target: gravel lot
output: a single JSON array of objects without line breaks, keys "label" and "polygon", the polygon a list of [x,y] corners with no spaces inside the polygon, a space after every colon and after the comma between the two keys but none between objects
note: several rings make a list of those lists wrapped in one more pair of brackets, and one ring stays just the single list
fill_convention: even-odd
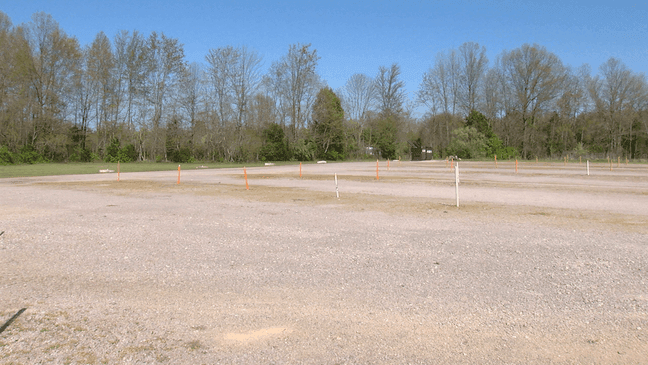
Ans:
[{"label": "gravel lot", "polygon": [[[246,363],[275,364],[644,364],[648,363],[648,165],[593,165],[587,177],[584,164],[522,163],[517,174],[513,163],[460,162],[460,208],[455,207],[454,173],[445,161],[415,162],[381,161],[378,181],[375,163],[304,164],[302,179],[297,165],[247,168],[250,190],[246,191],[242,169],[205,169],[182,172],[180,185],[176,173],[165,172],[120,174],[108,174],[0,179],[0,326],[21,308],[28,309],[0,334],[0,363],[5,364],[241,364]],[[340,198],[336,199],[333,175],[338,173]]]}]

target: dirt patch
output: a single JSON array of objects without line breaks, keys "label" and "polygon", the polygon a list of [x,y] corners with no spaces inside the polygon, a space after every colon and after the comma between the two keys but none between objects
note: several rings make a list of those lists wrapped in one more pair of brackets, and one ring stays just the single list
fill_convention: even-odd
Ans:
[{"label": "dirt patch", "polygon": [[341,198],[337,199],[334,193],[321,191],[287,187],[255,186],[248,190],[242,186],[226,184],[206,184],[188,183],[176,184],[147,180],[104,183],[88,182],[41,183],[40,185],[76,190],[100,192],[105,194],[134,195],[149,194],[152,198],[158,194],[189,194],[207,196],[233,197],[249,201],[279,203],[289,203],[312,206],[326,205],[353,211],[379,211],[393,215],[407,215],[436,217],[443,214],[448,219],[461,217],[495,224],[513,219],[515,221],[525,220],[533,224],[559,226],[581,230],[600,229],[627,230],[640,233],[648,233],[648,215],[643,216],[579,209],[559,209],[546,207],[492,204],[479,202],[463,202],[458,209],[452,199],[434,199],[418,197],[387,196],[373,193],[342,193]]},{"label": "dirt patch", "polygon": [[279,327],[275,327],[273,328],[266,328],[258,330],[245,333],[229,333],[224,336],[224,339],[230,341],[234,341],[242,343],[248,343],[264,339],[275,336],[281,335],[285,335],[293,332],[287,328]]}]

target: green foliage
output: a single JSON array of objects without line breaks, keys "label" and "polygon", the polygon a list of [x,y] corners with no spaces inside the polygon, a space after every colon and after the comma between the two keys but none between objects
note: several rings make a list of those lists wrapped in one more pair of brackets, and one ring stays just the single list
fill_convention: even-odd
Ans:
[{"label": "green foliage", "polygon": [[316,157],[321,159],[332,160],[341,160],[345,158],[346,154],[344,119],[344,112],[339,97],[329,88],[322,88],[319,92],[313,107],[313,120],[311,124],[312,135],[316,145]]},{"label": "green foliage", "polygon": [[0,165],[9,165],[14,164],[15,159],[14,158],[13,153],[10,152],[7,146],[0,146]]},{"label": "green foliage", "polygon": [[46,158],[34,148],[32,144],[28,144],[21,147],[19,153],[13,153],[9,150],[7,146],[0,146],[0,165],[25,164],[31,164],[48,162]]},{"label": "green foliage", "polygon": [[398,156],[396,155],[397,147],[397,136],[398,130],[393,116],[388,116],[378,121],[375,139],[375,144],[382,157],[386,159],[394,159]]},{"label": "green foliage", "polygon": [[477,131],[483,135],[488,139],[490,139],[497,136],[493,131],[490,125],[490,121],[481,113],[475,110],[474,110],[466,117],[466,121],[465,125],[468,127],[474,127]]},{"label": "green foliage", "polygon": [[106,153],[104,159],[107,162],[112,162],[114,163],[119,162],[124,163],[136,161],[138,157],[135,148],[131,143],[121,148],[120,147],[120,141],[116,138],[112,138],[110,145],[106,149]]},{"label": "green foliage", "polygon": [[261,161],[286,161],[290,159],[290,155],[287,144],[284,131],[282,127],[276,123],[272,123],[263,131],[263,135],[265,143],[261,148],[259,154]]},{"label": "green foliage", "polygon": [[502,160],[517,157],[519,154],[517,149],[510,146],[506,148],[500,138],[495,135],[487,140],[487,144],[488,148],[487,157],[491,157],[496,156]]},{"label": "green foliage", "polygon": [[104,160],[107,162],[118,162],[118,156],[120,144],[119,140],[116,138],[112,138],[111,142],[107,148],[104,156]]},{"label": "green foliage", "polygon": [[[485,151],[472,151],[473,157],[461,157],[464,158],[469,158],[492,157],[497,156],[501,159],[509,159],[518,155],[517,149],[513,147],[505,147],[501,139],[492,131],[491,123],[483,114],[477,111],[473,110],[466,119],[466,127],[470,127],[474,129],[486,139],[486,147]],[[454,147],[451,142],[450,147],[452,147],[454,152],[459,145],[455,144]],[[468,145],[463,140],[463,142],[457,142],[465,147]],[[466,150],[461,153],[471,153]],[[460,157],[460,155],[455,153],[449,153],[451,154],[455,154]],[[474,146],[470,148],[476,148]]]},{"label": "green foliage", "polygon": [[73,151],[68,158],[69,163],[70,162],[91,162],[96,159],[98,159],[98,156],[90,151],[89,149],[81,147],[82,146],[77,146]]},{"label": "green foliage", "polygon": [[175,150],[169,151],[171,152],[167,154],[167,158],[172,162],[177,163],[190,163],[194,162],[194,159],[191,154],[191,150],[187,147],[183,147],[178,150],[173,149]]},{"label": "green foliage", "polygon": [[571,151],[571,155],[573,155],[577,157],[582,157],[586,156],[589,152],[586,148],[585,149],[582,142],[579,142],[575,148]]},{"label": "green foliage", "polygon": [[138,156],[137,152],[133,144],[129,144],[119,149],[117,156],[119,162],[132,162],[137,160]]},{"label": "green foliage", "polygon": [[296,141],[293,147],[292,153],[293,155],[293,159],[299,161],[311,161],[315,159],[316,153],[317,148],[315,143],[309,139],[301,139]]},{"label": "green foliage", "polygon": [[478,132],[476,128],[467,126],[467,127],[460,128],[453,131],[454,137],[447,149],[447,153],[450,155],[455,155],[460,158],[465,159],[483,158],[487,156],[488,146],[486,137],[482,134]]},{"label": "green foliage", "polygon": [[46,159],[37,151],[35,149],[32,145],[28,144],[21,147],[20,152],[18,156],[18,163],[29,164],[39,163],[46,162]]}]

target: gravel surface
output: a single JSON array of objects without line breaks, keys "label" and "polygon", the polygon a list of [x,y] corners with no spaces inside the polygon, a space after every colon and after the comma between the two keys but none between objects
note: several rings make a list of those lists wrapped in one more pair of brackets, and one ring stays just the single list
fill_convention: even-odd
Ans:
[{"label": "gravel surface", "polygon": [[[110,174],[0,179],[0,326],[22,308],[28,309],[0,334],[0,364],[241,364],[245,363],[352,364],[647,364],[648,360],[648,166],[592,165],[591,175],[586,177],[584,164],[521,164],[517,175],[511,162],[492,163],[460,162],[460,208],[455,207],[454,174],[444,161],[386,163],[382,160],[377,181],[375,163],[307,164],[300,179],[298,165],[247,168],[250,190],[246,191],[242,169],[208,169],[182,172],[180,185],[174,172],[120,174]],[[338,173],[340,200],[335,197],[334,173]]]}]

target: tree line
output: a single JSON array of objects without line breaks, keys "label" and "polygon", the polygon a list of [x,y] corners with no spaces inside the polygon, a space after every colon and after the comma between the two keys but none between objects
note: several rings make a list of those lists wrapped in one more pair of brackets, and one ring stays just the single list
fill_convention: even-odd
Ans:
[{"label": "tree line", "polygon": [[[485,47],[471,41],[436,56],[412,100],[407,97],[399,65],[381,66],[375,75],[353,74],[342,88],[331,90],[317,72],[319,53],[308,44],[294,44],[263,73],[261,55],[250,48],[229,46],[210,49],[202,63],[187,63],[181,41],[156,32],[146,35],[133,31],[120,31],[111,39],[101,31],[89,45],[81,46],[75,37],[67,35],[49,14],[35,13],[30,23],[14,26],[8,16],[0,11],[0,164],[48,161],[221,161],[338,160],[362,158],[376,153],[385,158],[420,157],[422,149],[431,150],[438,157],[453,155],[465,158],[507,157],[621,156],[633,159],[648,159],[648,84],[645,75],[628,69],[620,59],[609,58],[593,76],[588,64],[575,69],[563,64],[559,58],[541,45],[529,44],[501,52],[493,62],[487,60]],[[420,118],[413,117],[414,110],[423,107],[428,111]]]}]

